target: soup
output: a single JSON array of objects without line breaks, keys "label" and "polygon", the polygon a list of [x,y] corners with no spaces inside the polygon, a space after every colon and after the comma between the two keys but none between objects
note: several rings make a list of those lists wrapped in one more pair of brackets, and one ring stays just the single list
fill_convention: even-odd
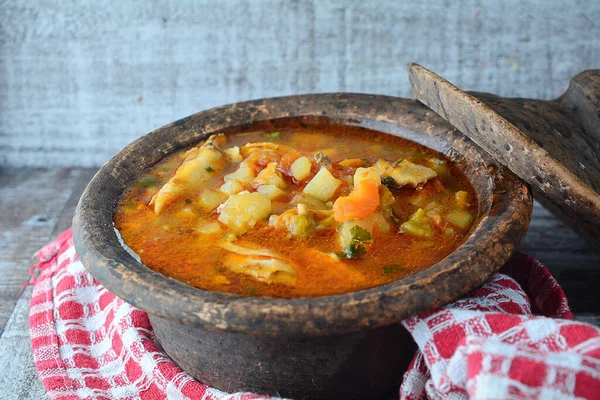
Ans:
[{"label": "soup", "polygon": [[331,126],[325,129],[308,126],[280,130],[213,135],[197,146],[171,155],[139,175],[119,199],[113,220],[125,244],[138,254],[144,264],[152,270],[202,289],[243,295],[286,298],[334,295],[366,289],[400,279],[437,262],[453,251],[466,237],[477,214],[477,198],[473,189],[452,161],[441,154],[401,138],[357,127]]}]

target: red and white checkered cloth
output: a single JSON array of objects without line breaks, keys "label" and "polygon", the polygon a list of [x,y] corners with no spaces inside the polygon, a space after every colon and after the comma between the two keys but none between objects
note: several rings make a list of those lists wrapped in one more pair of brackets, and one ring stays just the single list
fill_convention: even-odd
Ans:
[{"label": "red and white checkered cloth", "polygon": [[[403,321],[403,325],[411,332],[420,349],[405,376],[399,395],[401,399],[451,399],[600,398],[600,328],[573,321],[563,292],[547,270],[534,259],[518,254],[483,286],[466,297],[450,305]],[[244,400],[269,398],[247,393],[229,394],[204,386],[180,369],[153,343],[153,331],[146,314],[119,299],[95,281],[78,260],[69,230],[38,252],[40,276],[36,279],[30,310],[30,325],[33,353],[38,373],[51,399],[235,399]]]}]

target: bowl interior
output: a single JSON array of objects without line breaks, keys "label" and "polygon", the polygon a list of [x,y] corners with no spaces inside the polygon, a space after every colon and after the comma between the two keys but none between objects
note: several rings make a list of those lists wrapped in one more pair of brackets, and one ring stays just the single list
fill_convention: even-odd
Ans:
[{"label": "bowl interior", "polygon": [[[158,129],[132,143],[109,161],[90,182],[79,203],[74,220],[74,241],[81,260],[88,270],[109,290],[137,307],[161,317],[178,321],[186,325],[238,331],[301,334],[321,334],[340,333],[393,323],[417,312],[446,303],[459,297],[480,284],[506,261],[524,234],[530,218],[531,198],[527,187],[506,169],[498,166],[467,139],[434,114],[419,104],[411,101],[380,96],[332,94],[288,97],[235,104],[203,112]],[[271,130],[284,127],[305,126],[323,127],[331,125],[354,125],[405,138],[449,156],[473,185],[479,200],[479,212],[469,236],[454,252],[436,264],[402,280],[354,293],[316,298],[284,299],[249,298],[224,293],[204,291],[154,272],[135,260],[120,244],[112,222],[112,216],[117,199],[136,175],[174,151],[191,146],[213,133],[222,132],[229,134],[253,130]]]}]

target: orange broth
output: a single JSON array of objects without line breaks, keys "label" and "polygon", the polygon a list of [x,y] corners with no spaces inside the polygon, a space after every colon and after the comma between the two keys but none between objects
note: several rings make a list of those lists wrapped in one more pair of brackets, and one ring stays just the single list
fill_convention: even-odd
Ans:
[{"label": "orange broth", "polygon": [[[168,200],[158,214],[153,198],[167,183],[180,184],[174,176],[184,161],[193,157],[184,151],[173,154],[138,176],[118,201],[114,216],[115,225],[127,246],[133,250],[150,269],[204,290],[226,292],[242,295],[287,298],[324,296],[352,292],[392,282],[438,262],[454,250],[466,237],[477,214],[477,197],[472,187],[451,160],[441,154],[401,138],[357,127],[338,126],[324,133],[316,128],[306,127],[285,129],[275,132],[255,132],[227,135],[226,142],[212,147],[222,167],[204,167],[211,175],[200,187],[189,191],[180,185],[185,193],[169,197],[165,188],[164,197]],[[239,195],[220,193],[226,175],[234,173],[240,166],[240,162],[218,154],[239,145],[243,158],[256,176],[266,169],[269,161],[277,163],[275,175],[283,193],[271,199],[269,213],[244,230],[233,229],[219,220],[230,195]],[[364,219],[339,222],[331,216],[337,199],[351,194],[355,185],[353,179],[359,167],[376,174],[381,204]],[[328,201],[316,201],[302,191],[321,169],[341,183]],[[420,165],[434,171],[436,176],[418,184],[401,186],[386,173],[403,178],[399,160],[407,160],[402,166]],[[310,161],[310,174],[300,182],[290,173],[291,164],[303,155]],[[211,188],[223,202],[212,210],[202,202],[202,193]],[[258,255],[233,254],[228,244],[262,252]],[[255,179],[243,184],[243,192],[256,193],[259,185]],[[343,242],[341,236],[342,224],[351,235],[350,242]],[[384,192],[393,194],[392,204],[383,205]],[[246,143],[266,143],[251,153]],[[296,225],[277,217],[287,211]],[[379,159],[388,160],[388,168],[382,168]],[[271,272],[285,264],[287,270]],[[236,259],[242,264],[242,271],[235,265]],[[423,168],[420,175],[433,174]],[[252,208],[250,214],[260,214]]]}]

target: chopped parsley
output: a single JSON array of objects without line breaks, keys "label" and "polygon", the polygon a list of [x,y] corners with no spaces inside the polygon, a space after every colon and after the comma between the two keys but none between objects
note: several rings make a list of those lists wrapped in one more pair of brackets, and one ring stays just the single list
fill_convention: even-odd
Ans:
[{"label": "chopped parsley", "polygon": [[407,270],[407,268],[397,264],[389,264],[391,265],[386,265],[383,269],[384,274],[388,275],[397,273],[398,272]]},{"label": "chopped parsley", "polygon": [[280,139],[281,135],[281,132],[279,131],[275,131],[277,132],[267,133],[263,135],[265,139],[274,141]]},{"label": "chopped parsley", "polygon": [[360,242],[373,240],[372,239],[372,235],[368,230],[361,227],[357,225],[354,225],[350,230],[350,232],[352,236],[353,241],[360,241]]},{"label": "chopped parsley", "polygon": [[215,170],[210,166],[209,166],[205,168],[206,171],[210,173],[215,172]]},{"label": "chopped parsley", "polygon": [[357,225],[354,225],[350,230],[352,241],[349,245],[345,247],[339,256],[343,258],[344,257],[348,259],[355,259],[365,254],[366,254],[366,249],[363,243],[372,240],[372,235],[368,230]]},{"label": "chopped parsley", "polygon": [[366,254],[366,250],[363,244],[357,242],[353,242],[343,249],[341,257],[345,257],[348,259],[354,259]]}]

